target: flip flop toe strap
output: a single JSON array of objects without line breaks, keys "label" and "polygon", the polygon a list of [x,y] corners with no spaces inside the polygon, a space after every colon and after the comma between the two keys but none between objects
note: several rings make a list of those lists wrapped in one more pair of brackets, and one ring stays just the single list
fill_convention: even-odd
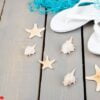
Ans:
[{"label": "flip flop toe strap", "polygon": [[100,42],[100,20],[96,21],[95,19],[94,30],[94,34],[97,40]]}]

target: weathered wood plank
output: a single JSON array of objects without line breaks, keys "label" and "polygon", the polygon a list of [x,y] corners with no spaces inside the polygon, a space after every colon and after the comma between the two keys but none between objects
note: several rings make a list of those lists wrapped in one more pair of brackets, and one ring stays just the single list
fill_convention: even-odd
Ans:
[{"label": "weathered wood plank", "polygon": [[[37,100],[38,94],[39,79],[40,71],[40,64],[38,63],[38,59],[41,59],[42,47],[42,42],[43,38],[28,39],[29,34],[25,32],[25,28],[32,28],[35,22],[36,23],[41,27],[44,26],[44,15],[40,15],[37,13],[30,13],[27,8],[27,3],[28,5],[29,0],[6,0],[6,2],[4,10],[0,24],[0,95],[1,95],[5,96],[6,100]],[[35,43],[37,44],[36,48],[36,52],[37,52],[34,56],[28,57],[27,58],[24,54],[24,50],[28,45],[32,45]]]},{"label": "weathered wood plank", "polygon": [[[91,23],[87,24],[84,28],[84,37],[85,51],[85,62],[86,76],[92,75],[95,74],[95,70],[94,66],[96,63],[99,67],[100,65],[100,56],[97,56],[89,52],[87,48],[87,43],[90,36],[93,32],[93,23]],[[91,81],[86,81],[87,95],[87,100],[99,100],[100,99],[100,95],[99,92],[96,92],[96,83]]]},{"label": "weathered wood plank", "polygon": [[[47,26],[46,37],[45,44],[44,59],[47,54],[51,59],[55,58],[56,59],[56,63],[52,66],[54,66],[54,70],[49,70],[51,69],[45,70],[43,70],[42,75],[41,92],[40,100],[84,100],[83,85],[82,65],[82,61],[81,44],[81,31],[80,29],[69,33],[63,34],[55,33],[52,31],[51,30],[49,24],[52,17],[50,16],[49,15],[47,22]],[[69,55],[65,55],[60,53],[61,45],[71,36],[73,36],[74,40],[74,41],[76,48],[75,52],[74,52]],[[73,71],[71,70],[75,68],[76,68],[76,75],[77,83],[71,87],[64,87],[62,83],[64,77],[67,73]]]}]

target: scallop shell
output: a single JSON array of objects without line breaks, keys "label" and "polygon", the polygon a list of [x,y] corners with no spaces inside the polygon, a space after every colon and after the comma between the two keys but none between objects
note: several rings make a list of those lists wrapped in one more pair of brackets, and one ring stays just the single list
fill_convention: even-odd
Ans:
[{"label": "scallop shell", "polygon": [[75,71],[75,68],[70,74],[69,72],[66,76],[65,74],[64,81],[63,82],[64,86],[71,86],[69,85],[75,84],[76,80],[74,75]]},{"label": "scallop shell", "polygon": [[24,53],[27,57],[28,56],[35,54],[36,51],[35,50],[36,45],[32,45],[34,46],[27,46]]},{"label": "scallop shell", "polygon": [[73,38],[71,36],[70,39],[65,42],[62,46],[61,51],[62,52],[65,54],[70,54],[71,52],[75,50],[75,48],[72,42]]}]

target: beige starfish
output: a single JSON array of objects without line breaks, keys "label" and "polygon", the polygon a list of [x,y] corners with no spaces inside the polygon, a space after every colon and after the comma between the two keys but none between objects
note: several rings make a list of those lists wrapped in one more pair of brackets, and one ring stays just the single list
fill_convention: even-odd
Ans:
[{"label": "beige starfish", "polygon": [[100,91],[100,69],[95,63],[95,66],[96,74],[85,78],[88,80],[96,81],[97,84],[96,91]]},{"label": "beige starfish", "polygon": [[26,32],[30,33],[29,39],[30,38],[32,38],[36,36],[41,37],[42,37],[41,34],[41,32],[45,30],[44,26],[43,28],[38,28],[36,23],[35,25],[34,23],[34,27],[31,29],[26,29],[25,28]]},{"label": "beige starfish", "polygon": [[42,65],[43,63],[43,67],[41,68],[45,69],[48,68],[53,69],[52,65],[55,61],[55,59],[50,61],[48,57],[49,56],[46,56],[46,60],[44,61],[39,61]]}]

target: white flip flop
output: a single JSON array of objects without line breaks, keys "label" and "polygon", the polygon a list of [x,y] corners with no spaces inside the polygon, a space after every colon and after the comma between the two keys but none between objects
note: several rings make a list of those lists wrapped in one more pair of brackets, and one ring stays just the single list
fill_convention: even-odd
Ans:
[{"label": "white flip flop", "polygon": [[[50,26],[53,31],[58,32],[66,32],[74,30],[82,26],[92,20],[96,19],[98,17],[98,13],[100,13],[100,10],[96,9],[94,6],[94,4],[87,6],[77,6],[79,5],[78,3],[75,7],[68,9],[62,11],[54,16],[51,21]],[[88,2],[88,0],[85,1]]]},{"label": "white flip flop", "polygon": [[100,19],[99,21],[95,21],[94,28],[94,32],[90,37],[89,41],[88,42],[88,50],[92,53],[98,55],[100,55]]}]

